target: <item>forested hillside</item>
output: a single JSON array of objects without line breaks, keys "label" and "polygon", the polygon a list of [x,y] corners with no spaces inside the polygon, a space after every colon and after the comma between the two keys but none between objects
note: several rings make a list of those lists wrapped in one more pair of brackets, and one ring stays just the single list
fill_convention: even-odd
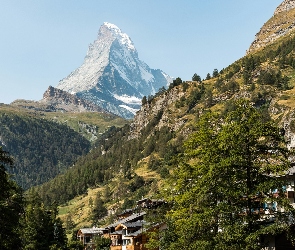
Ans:
[{"label": "forested hillside", "polygon": [[[97,147],[91,150],[91,152],[85,156],[79,158],[73,167],[63,175],[59,176],[38,188],[38,192],[40,193],[46,204],[50,204],[54,200],[62,204],[78,195],[86,193],[88,188],[93,188],[109,184],[111,193],[109,199],[115,201],[130,197],[133,201],[146,195],[150,190],[149,186],[153,183],[152,179],[146,182],[134,172],[140,162],[154,152],[158,152],[158,156],[150,159],[148,162],[148,167],[159,172],[157,173],[164,177],[168,170],[164,168],[159,168],[160,161],[157,157],[161,157],[161,162],[169,165],[173,155],[177,154],[181,143],[169,144],[169,141],[176,136],[166,128],[156,132],[154,136],[147,141],[146,139],[154,125],[158,122],[156,117],[149,127],[147,127],[141,140],[136,139],[128,140],[129,130],[129,125],[122,128],[112,128],[97,141]],[[165,151],[167,143],[170,145],[170,149]],[[115,179],[119,177],[117,181]]]},{"label": "forested hillside", "polygon": [[106,131],[112,126],[122,127],[127,121],[117,116],[103,112],[79,112],[75,113],[67,112],[49,112],[39,111],[37,106],[33,108],[33,103],[27,102],[29,108],[25,108],[19,104],[25,101],[18,101],[11,105],[0,105],[0,144],[5,150],[9,151],[14,158],[15,162],[15,168],[8,170],[15,175],[16,180],[24,189],[44,183],[60,174],[73,165],[78,156],[84,155],[88,152],[95,141]]},{"label": "forested hillside", "polygon": [[68,167],[72,165],[78,156],[88,153],[90,146],[90,142],[66,125],[62,125],[42,119],[35,119],[31,117],[8,113],[0,112],[0,132],[1,144],[5,150],[10,152],[15,161],[15,167],[9,171],[15,175],[16,181],[25,189],[45,182],[53,178],[57,175],[64,172]]}]

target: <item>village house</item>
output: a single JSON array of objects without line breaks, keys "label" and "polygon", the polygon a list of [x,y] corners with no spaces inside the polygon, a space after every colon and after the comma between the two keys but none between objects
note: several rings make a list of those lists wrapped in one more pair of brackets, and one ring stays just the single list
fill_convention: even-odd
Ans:
[{"label": "village house", "polygon": [[[126,226],[133,225],[137,225],[136,229],[139,229],[143,227],[143,222],[144,216],[147,212],[142,212],[140,213],[134,213],[129,216],[122,218],[122,214],[119,216],[123,219],[121,219],[112,224],[107,226],[106,229],[108,229],[110,237],[112,241],[111,250],[120,250],[127,249],[126,245],[130,244],[130,241],[125,237],[127,233],[132,231],[136,228],[129,228],[129,232]],[[123,225],[126,224],[125,226]]]},{"label": "village house", "polygon": [[93,227],[91,228],[83,228],[78,230],[77,235],[77,239],[82,242],[86,250],[87,249],[95,249],[94,237],[97,236],[101,236],[105,234],[106,234],[107,230],[104,228],[99,228]]},{"label": "village house", "polygon": [[[93,238],[98,235],[106,238],[110,238],[112,242],[109,250],[147,250],[144,245],[148,240],[146,232],[147,225],[143,217],[146,215],[145,209],[151,209],[156,208],[165,202],[161,200],[153,200],[146,198],[141,200],[137,201],[135,209],[126,209],[121,213],[117,215],[118,220],[112,224],[108,225],[104,228],[84,228],[79,230],[77,234],[77,238],[82,242],[86,249],[95,249],[95,245],[93,241]],[[148,230],[152,230],[150,227]]]}]

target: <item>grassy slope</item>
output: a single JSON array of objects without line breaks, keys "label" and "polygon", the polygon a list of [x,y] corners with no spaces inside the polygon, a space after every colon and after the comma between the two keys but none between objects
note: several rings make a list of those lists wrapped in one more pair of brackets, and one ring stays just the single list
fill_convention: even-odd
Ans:
[{"label": "grassy slope", "polygon": [[[88,189],[87,194],[78,196],[71,200],[66,204],[59,206],[59,215],[62,220],[66,221],[67,216],[70,214],[74,223],[75,223],[75,228],[91,227],[91,222],[90,217],[92,208],[89,204],[91,198],[93,202],[98,192],[103,193],[105,188],[104,186],[92,189]],[[143,177],[145,181],[156,179],[159,181],[159,186],[161,180],[160,176],[154,171],[149,170],[147,167],[146,162],[141,162],[140,167],[135,170],[136,174]],[[105,205],[109,208],[116,206],[116,202],[110,201]],[[113,183],[120,182],[120,178],[114,178]]]}]

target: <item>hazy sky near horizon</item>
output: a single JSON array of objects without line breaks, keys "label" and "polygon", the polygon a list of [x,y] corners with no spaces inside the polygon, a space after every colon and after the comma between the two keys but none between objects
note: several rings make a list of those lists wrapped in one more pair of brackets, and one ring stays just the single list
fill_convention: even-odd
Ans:
[{"label": "hazy sky near horizon", "polygon": [[113,23],[130,36],[139,54],[139,58],[155,69],[159,68],[171,76],[180,77],[184,80],[190,80],[193,74],[197,73],[203,78],[215,68],[219,70],[227,66],[243,56],[261,27],[273,14],[276,8],[283,0],[183,0],[86,0],[0,0],[0,29],[1,33],[0,46],[0,103],[9,103],[16,99],[41,100],[44,92],[50,85],[55,87],[61,79],[67,76],[83,63],[89,44],[96,39],[99,28],[105,22]]}]

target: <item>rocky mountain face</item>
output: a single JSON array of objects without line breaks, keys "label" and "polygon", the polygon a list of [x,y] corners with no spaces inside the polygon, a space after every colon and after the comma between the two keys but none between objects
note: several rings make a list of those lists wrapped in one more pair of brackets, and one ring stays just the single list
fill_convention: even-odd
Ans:
[{"label": "rocky mountain face", "polygon": [[273,16],[267,21],[256,35],[255,38],[246,54],[254,52],[272,43],[278,39],[288,34],[293,34],[295,27],[295,0],[285,0],[277,7],[275,11]]},{"label": "rocky mountain face", "polygon": [[89,46],[87,54],[82,65],[65,78],[60,81],[57,88],[78,96],[79,98],[87,100],[99,106],[108,111],[126,118],[132,118],[137,110],[140,108],[142,97],[155,94],[159,88],[166,86],[172,81],[171,77],[166,74],[162,71],[158,69],[152,69],[145,63],[139,59],[137,51],[133,43],[127,34],[123,33],[117,26],[109,23],[104,23],[100,28],[97,39]]},{"label": "rocky mountain face", "polygon": [[[167,92],[155,98],[151,103],[144,104],[134,118],[133,122],[130,125],[130,132],[129,139],[139,138],[143,129],[149,124],[154,117],[158,117],[159,123],[153,128],[159,131],[162,127],[166,127],[173,131],[178,131],[187,120],[182,117],[184,116],[183,112],[175,107],[175,103],[179,100],[188,94],[180,88],[174,88]],[[175,116],[170,115],[173,113]]]},{"label": "rocky mountain face", "polygon": [[46,105],[47,109],[51,109],[52,111],[81,112],[106,112],[100,107],[86,100],[79,98],[75,95],[69,93],[65,91],[49,86],[49,87],[45,92],[43,95],[43,99],[39,102],[42,104]]},{"label": "rocky mountain face", "polygon": [[283,12],[288,11],[294,8],[295,8],[295,1],[293,0],[286,0],[282,2],[276,9],[274,15],[276,15]]}]

